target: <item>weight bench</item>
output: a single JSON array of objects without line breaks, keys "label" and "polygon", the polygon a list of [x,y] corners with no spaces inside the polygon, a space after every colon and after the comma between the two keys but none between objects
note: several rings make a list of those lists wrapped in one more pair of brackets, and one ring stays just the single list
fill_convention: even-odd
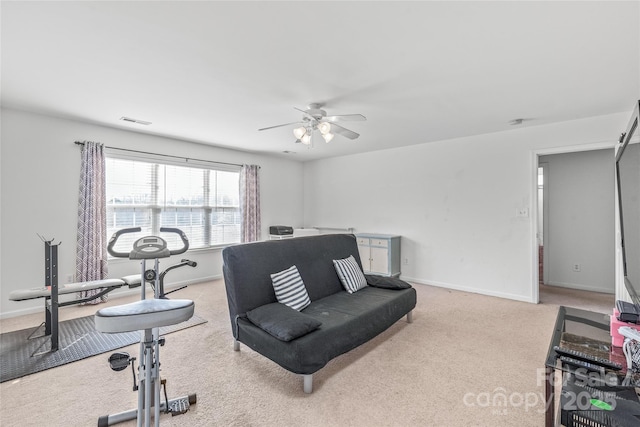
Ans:
[{"label": "weight bench", "polygon": [[[32,338],[33,334],[44,324],[45,328],[44,336],[51,336],[51,344],[50,353],[58,350],[59,342],[58,319],[58,311],[59,307],[84,303],[103,296],[116,289],[126,286],[133,288],[141,285],[141,275],[126,276],[120,279],[108,279],[64,284],[59,286],[57,282],[57,245],[51,245],[51,241],[45,241],[45,281],[46,285],[41,287],[12,291],[8,298],[13,301],[21,301],[41,298],[45,298],[45,321],[40,324],[28,338]],[[83,298],[63,302],[59,302],[59,296],[84,291],[94,290],[101,289],[98,294]]]}]

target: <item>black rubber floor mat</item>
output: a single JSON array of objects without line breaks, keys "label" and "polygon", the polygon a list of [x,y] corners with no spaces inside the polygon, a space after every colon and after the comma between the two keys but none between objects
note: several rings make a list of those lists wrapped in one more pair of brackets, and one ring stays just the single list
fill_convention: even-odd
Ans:
[{"label": "black rubber floor mat", "polygon": [[[44,330],[44,325],[35,333],[36,338],[27,338],[34,332],[34,328],[27,329],[0,334],[0,383],[59,366],[137,343],[140,339],[140,331],[111,334],[106,334],[96,331],[94,325],[94,315],[80,318],[59,322],[59,350],[50,353],[50,336],[41,336]],[[178,324],[160,328],[160,334],[163,335],[205,323],[206,321],[195,314],[191,319]]]}]

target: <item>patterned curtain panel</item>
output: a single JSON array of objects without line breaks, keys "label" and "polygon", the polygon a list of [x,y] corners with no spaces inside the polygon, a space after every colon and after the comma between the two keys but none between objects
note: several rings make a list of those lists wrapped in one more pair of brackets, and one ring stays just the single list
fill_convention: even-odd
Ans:
[{"label": "patterned curtain panel", "polygon": [[[79,189],[76,259],[76,269],[75,280],[79,282],[103,279],[107,278],[108,272],[107,256],[105,170],[104,146],[99,143],[85,141],[82,151],[82,158]],[[78,299],[96,295],[100,290],[77,292]],[[107,300],[107,294],[89,302],[86,304],[97,304]]]},{"label": "patterned curtain panel", "polygon": [[260,199],[259,180],[258,173],[260,168],[256,165],[243,165],[240,177],[240,190],[241,234],[241,242],[252,242],[260,239],[261,220],[260,207]]}]

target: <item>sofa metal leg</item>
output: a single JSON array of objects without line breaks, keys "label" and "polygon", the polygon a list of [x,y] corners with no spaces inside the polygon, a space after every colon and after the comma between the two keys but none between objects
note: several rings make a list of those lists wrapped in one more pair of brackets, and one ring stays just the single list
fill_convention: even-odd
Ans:
[{"label": "sofa metal leg", "polygon": [[409,311],[411,312],[407,313],[407,323],[412,323],[413,321],[413,311]]},{"label": "sofa metal leg", "polygon": [[234,351],[240,351],[240,342],[238,340],[234,339],[233,346]]},{"label": "sofa metal leg", "polygon": [[313,376],[314,375],[311,374],[307,375],[303,375],[303,388],[304,392],[308,394],[312,393],[313,387]]}]

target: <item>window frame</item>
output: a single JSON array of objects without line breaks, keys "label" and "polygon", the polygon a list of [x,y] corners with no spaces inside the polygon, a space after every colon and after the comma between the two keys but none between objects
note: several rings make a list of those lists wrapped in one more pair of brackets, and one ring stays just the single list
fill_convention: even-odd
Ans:
[{"label": "window frame", "polygon": [[[150,223],[144,227],[150,227],[151,231],[143,229],[142,233],[158,235],[160,227],[176,227],[176,224],[162,225],[162,216],[170,212],[178,212],[182,209],[197,209],[202,211],[203,221],[203,234],[196,240],[205,242],[198,246],[193,246],[191,242],[195,240],[195,236],[190,236],[185,229],[190,241],[190,250],[196,251],[218,249],[241,242],[240,229],[241,225],[240,210],[240,188],[239,184],[242,166],[222,163],[211,162],[200,160],[122,150],[114,148],[110,149],[105,147],[105,160],[114,159],[141,162],[156,165],[176,166],[213,172],[229,172],[237,174],[238,184],[238,204],[229,206],[218,205],[216,197],[211,197],[210,178],[203,173],[203,205],[166,205],[166,201],[162,204],[156,194],[154,195],[155,203],[143,205],[134,203],[115,206],[111,205],[106,200],[107,216],[114,210],[135,208],[149,210]],[[212,242],[216,225],[213,222],[213,216],[217,210],[230,212],[237,218],[237,222],[231,225],[238,226],[237,241],[219,242]],[[158,166],[153,171],[155,184],[151,186],[158,192]],[[105,192],[109,185],[108,178],[105,173]]]}]

